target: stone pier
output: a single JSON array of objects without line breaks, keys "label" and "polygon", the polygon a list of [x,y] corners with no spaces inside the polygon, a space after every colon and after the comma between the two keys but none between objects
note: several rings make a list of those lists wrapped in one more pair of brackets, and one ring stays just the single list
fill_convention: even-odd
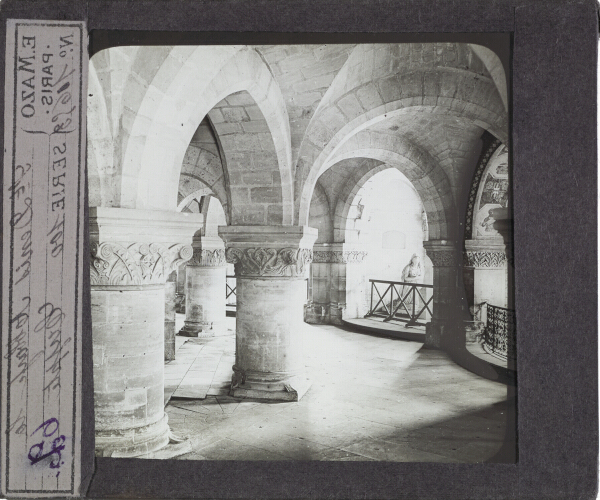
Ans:
[{"label": "stone pier", "polygon": [[[508,303],[507,276],[507,264],[504,241],[493,240],[488,242],[479,240],[465,240],[465,265],[473,271],[473,303],[475,307],[484,302],[497,306],[506,308]],[[486,321],[482,317],[480,321]]]},{"label": "stone pier", "polygon": [[225,242],[227,260],[235,265],[237,284],[236,356],[230,394],[236,397],[247,397],[289,401],[299,401],[310,385],[305,375],[302,351],[302,329],[304,300],[306,292],[305,278],[312,258],[312,248],[318,230],[304,226],[225,226],[219,228],[219,234]]},{"label": "stone pier", "polygon": [[307,309],[306,321],[310,323],[319,323],[342,324],[342,319],[362,317],[368,312],[365,301],[366,283],[362,263],[367,253],[355,245],[348,245],[344,243],[323,243],[314,245],[312,269],[312,300]]},{"label": "stone pier", "polygon": [[426,333],[425,346],[447,350],[462,349],[465,345],[465,332],[463,324],[462,297],[465,291],[460,289],[460,279],[459,275],[462,271],[460,255],[462,255],[457,242],[444,240],[430,240],[422,243],[433,265],[433,313],[431,321],[426,326]]},{"label": "stone pier", "polygon": [[128,457],[143,456],[169,444],[171,436],[164,410],[165,304],[165,282],[173,270],[192,256],[192,236],[202,224],[202,215],[101,207],[90,209],[91,277],[91,299],[94,377],[95,425],[95,447],[97,456]]},{"label": "stone pier", "polygon": [[226,284],[226,262],[223,241],[219,238],[211,238],[203,236],[195,236],[193,244],[194,254],[186,267],[185,306],[186,314],[185,323],[179,334],[183,336],[194,337],[211,337],[225,332],[226,304],[225,294]]},{"label": "stone pier", "polygon": [[164,350],[165,348],[164,357],[165,361],[170,361],[175,359],[175,355],[176,313],[176,283],[177,275],[175,270],[169,276],[165,284],[165,310],[164,333],[165,341]]}]

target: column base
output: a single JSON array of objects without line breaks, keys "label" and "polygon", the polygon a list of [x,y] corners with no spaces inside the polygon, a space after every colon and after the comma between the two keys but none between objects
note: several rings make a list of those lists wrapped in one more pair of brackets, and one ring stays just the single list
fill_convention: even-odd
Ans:
[{"label": "column base", "polygon": [[329,315],[328,310],[328,305],[315,303],[309,303],[305,305],[304,312],[304,322],[310,324],[327,324]]},{"label": "column base", "polygon": [[170,440],[170,430],[168,424],[168,417],[165,413],[159,421],[144,427],[129,429],[112,430],[104,431],[96,430],[95,437],[95,456],[106,457],[131,458],[152,453],[168,445]]},{"label": "column base", "polygon": [[214,330],[210,329],[210,325],[205,325],[198,323],[194,323],[186,321],[183,328],[179,331],[178,335],[180,336],[198,338],[210,338],[215,336]]},{"label": "column base", "polygon": [[426,323],[425,330],[426,328],[424,346],[428,348],[439,349],[441,348],[441,331],[438,325],[432,322]]},{"label": "column base", "polygon": [[339,326],[343,326],[344,324],[343,320],[345,319],[346,304],[342,303],[331,303],[329,310],[329,323],[335,325]]},{"label": "column base", "polygon": [[461,321],[461,325],[446,323],[441,323],[434,320],[426,324],[425,347],[429,348],[442,349],[448,351],[460,349],[464,349],[466,344],[466,331]]},{"label": "column base", "polygon": [[482,331],[485,326],[484,322],[478,321],[465,321],[465,341],[468,343],[473,343],[478,342],[478,340],[481,335]]},{"label": "column base", "polygon": [[308,303],[310,304],[305,305],[304,312],[304,322],[311,324],[331,324],[340,326],[344,326],[345,312],[345,304],[332,303],[327,304]]},{"label": "column base", "polygon": [[232,377],[232,383],[229,395],[233,397],[262,399],[295,402],[301,399],[311,386],[311,381],[300,375],[289,375],[278,373],[267,373],[244,371],[233,366],[234,373]]},{"label": "column base", "polygon": [[141,459],[170,459],[178,457],[192,452],[193,450],[191,440],[187,439],[181,442],[171,442],[166,446],[154,452],[136,457],[136,458]]}]

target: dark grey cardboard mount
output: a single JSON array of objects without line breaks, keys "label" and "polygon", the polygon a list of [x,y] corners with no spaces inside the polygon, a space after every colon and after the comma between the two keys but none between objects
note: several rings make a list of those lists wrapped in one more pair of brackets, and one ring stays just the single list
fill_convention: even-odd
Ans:
[{"label": "dark grey cardboard mount", "polygon": [[598,6],[594,1],[484,0],[116,0],[110,1],[50,0],[4,0],[0,6],[0,81],[3,86],[7,18],[87,21],[91,52],[116,44],[177,44],[370,42],[377,41],[463,41],[492,47],[511,68],[511,141],[513,168],[515,291],[518,331],[518,463],[452,464],[364,462],[210,462],[93,458],[93,386],[88,274],[84,326],[84,387],[83,452],[84,487],[81,494],[91,498],[189,498],[444,499],[596,499],[598,469],[597,304],[597,141],[596,80],[598,37]]}]

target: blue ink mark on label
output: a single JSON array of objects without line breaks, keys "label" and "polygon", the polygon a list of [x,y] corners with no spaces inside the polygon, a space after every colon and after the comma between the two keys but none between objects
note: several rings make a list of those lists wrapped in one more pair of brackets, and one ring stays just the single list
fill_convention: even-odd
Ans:
[{"label": "blue ink mark on label", "polygon": [[[29,450],[28,457],[32,466],[43,460],[50,456],[49,467],[53,469],[58,469],[63,464],[61,452],[65,449],[65,435],[59,435],[51,440],[44,440],[31,446]],[[31,435],[32,436],[42,429],[42,437],[47,438],[52,438],[59,430],[59,421],[55,418],[50,418],[40,425]],[[61,473],[58,470],[56,477]]]}]

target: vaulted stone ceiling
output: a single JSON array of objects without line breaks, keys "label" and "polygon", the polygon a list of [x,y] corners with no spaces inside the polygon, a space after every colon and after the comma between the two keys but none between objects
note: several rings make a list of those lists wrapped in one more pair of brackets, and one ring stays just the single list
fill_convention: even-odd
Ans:
[{"label": "vaulted stone ceiling", "polygon": [[469,180],[479,152],[481,135],[486,129],[507,144],[508,128],[506,85],[499,59],[487,48],[465,44],[439,43],[431,44],[403,44],[113,48],[95,55],[90,65],[89,136],[90,201],[94,205],[173,210],[184,201],[188,203],[210,192],[221,201],[230,224],[307,224],[313,195],[319,187],[331,204],[351,177],[358,164],[399,169],[416,186],[432,223],[432,233],[447,237],[456,221],[457,207],[465,182]]},{"label": "vaulted stone ceiling", "polygon": [[339,71],[344,65],[355,45],[297,45],[295,46],[257,46],[256,51],[263,57],[279,86],[286,103],[290,124],[293,163],[296,163],[299,148],[309,123],[321,101]]}]

